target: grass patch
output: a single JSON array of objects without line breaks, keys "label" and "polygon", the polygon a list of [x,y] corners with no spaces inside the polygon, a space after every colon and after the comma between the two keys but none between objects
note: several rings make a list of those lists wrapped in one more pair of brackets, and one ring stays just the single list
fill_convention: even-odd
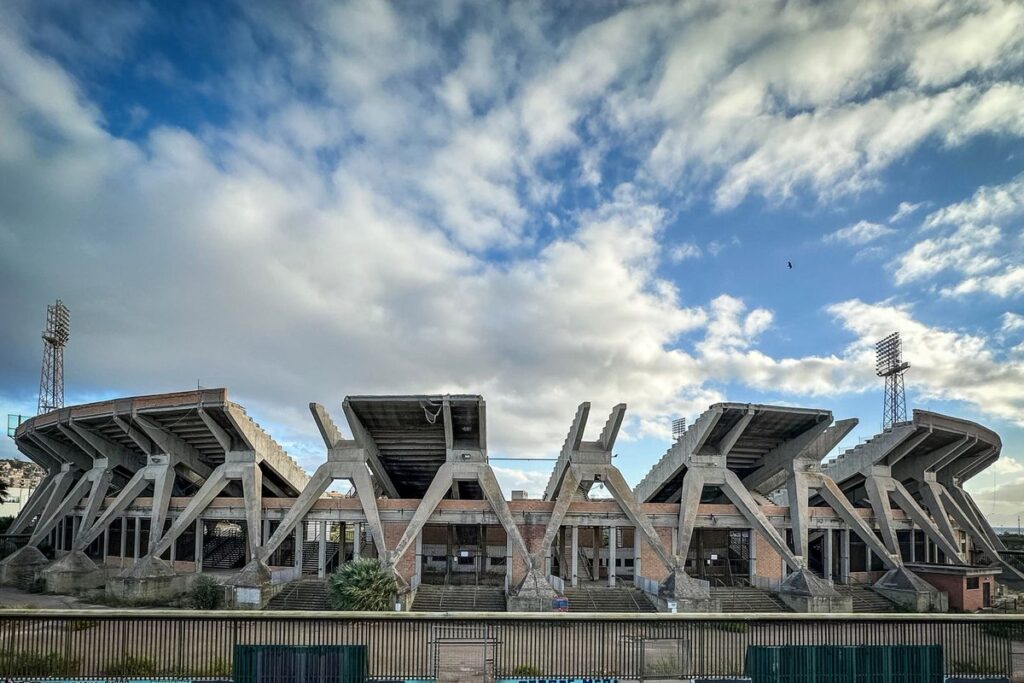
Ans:
[{"label": "grass patch", "polygon": [[55,652],[45,653],[21,652],[0,652],[0,676],[9,677],[29,676],[38,677],[47,677],[70,676],[76,675],[78,670],[78,663],[76,659],[65,657]]}]

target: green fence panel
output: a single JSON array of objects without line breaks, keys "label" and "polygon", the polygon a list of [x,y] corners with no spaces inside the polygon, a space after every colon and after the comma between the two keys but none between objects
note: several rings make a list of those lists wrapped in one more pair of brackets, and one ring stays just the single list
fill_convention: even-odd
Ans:
[{"label": "green fence panel", "polygon": [[943,683],[943,653],[941,645],[907,646],[816,646],[752,646],[747,649],[744,674],[756,683]]},{"label": "green fence panel", "polygon": [[365,645],[334,646],[286,646],[264,645],[236,645],[235,649],[234,666],[234,683],[365,683],[368,678],[368,664],[367,649]]}]

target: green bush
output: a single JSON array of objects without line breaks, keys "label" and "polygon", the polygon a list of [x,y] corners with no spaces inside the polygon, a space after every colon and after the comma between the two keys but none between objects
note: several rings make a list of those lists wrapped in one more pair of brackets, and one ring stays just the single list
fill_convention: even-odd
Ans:
[{"label": "green bush", "polygon": [[214,610],[220,607],[223,595],[223,590],[221,586],[208,576],[200,576],[193,584],[191,589],[189,602],[193,608],[203,610]]},{"label": "green bush", "polygon": [[540,670],[536,666],[530,665],[520,665],[511,670],[511,675],[515,676],[530,677],[539,677],[542,675]]},{"label": "green bush", "polygon": [[47,653],[19,652],[0,652],[0,676],[7,677],[23,676],[42,677],[59,677],[76,675],[78,670],[78,664],[77,660],[63,656],[55,652]]},{"label": "green bush", "polygon": [[364,558],[344,564],[329,577],[329,598],[334,609],[349,611],[388,611],[392,609],[397,592],[397,584],[393,574],[376,559]]},{"label": "green bush", "polygon": [[989,662],[971,659],[965,660],[957,660],[953,662],[952,673],[961,674],[1003,674],[1005,673],[999,665]]},{"label": "green bush", "polygon": [[107,665],[105,674],[110,677],[128,678],[133,677],[154,676],[159,673],[158,667],[152,658],[143,656],[137,657],[131,656],[127,656],[121,659]]}]

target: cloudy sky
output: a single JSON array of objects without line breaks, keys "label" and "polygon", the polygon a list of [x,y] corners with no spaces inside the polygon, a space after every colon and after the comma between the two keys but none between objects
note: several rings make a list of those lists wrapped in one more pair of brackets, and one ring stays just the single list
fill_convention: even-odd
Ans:
[{"label": "cloudy sky", "polygon": [[[635,484],[668,445],[671,417],[693,417],[716,400],[819,406],[862,421],[843,448],[878,431],[882,388],[873,373],[872,342],[897,329],[906,341],[908,404],[978,420],[1003,435],[1004,458],[970,485],[995,523],[1016,523],[1024,496],[1024,3],[992,1],[681,3],[510,3],[90,3],[6,0],[0,9],[0,409],[30,415],[36,404],[45,305],[59,296],[72,310],[72,339],[66,355],[67,402],[223,385],[311,471],[324,452],[305,405],[313,399],[333,409],[350,393],[479,392],[488,400],[492,457],[543,458],[557,454],[578,402],[591,400],[594,434],[615,402],[630,405],[617,463]],[[495,461],[506,487],[542,490],[551,462]]]}]

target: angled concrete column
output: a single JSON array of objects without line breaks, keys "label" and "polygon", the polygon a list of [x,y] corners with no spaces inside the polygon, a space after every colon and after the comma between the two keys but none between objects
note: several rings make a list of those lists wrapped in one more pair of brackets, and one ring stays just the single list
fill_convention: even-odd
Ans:
[{"label": "angled concrete column", "polygon": [[47,472],[31,495],[25,506],[19,514],[9,529],[8,533],[13,535],[22,533],[40,513],[48,501],[50,488],[59,474],[59,470],[54,472]]},{"label": "angled concrete column", "polygon": [[354,439],[345,439],[323,406],[310,402],[310,410],[327,448],[327,461],[321,465],[310,479],[281,523],[262,547],[261,560],[266,561],[301,520],[305,517],[322,494],[335,480],[348,480],[355,489],[380,560],[387,563],[388,555],[376,501],[376,485],[393,494],[396,490],[379,461],[377,447],[347,402],[343,405]]}]

